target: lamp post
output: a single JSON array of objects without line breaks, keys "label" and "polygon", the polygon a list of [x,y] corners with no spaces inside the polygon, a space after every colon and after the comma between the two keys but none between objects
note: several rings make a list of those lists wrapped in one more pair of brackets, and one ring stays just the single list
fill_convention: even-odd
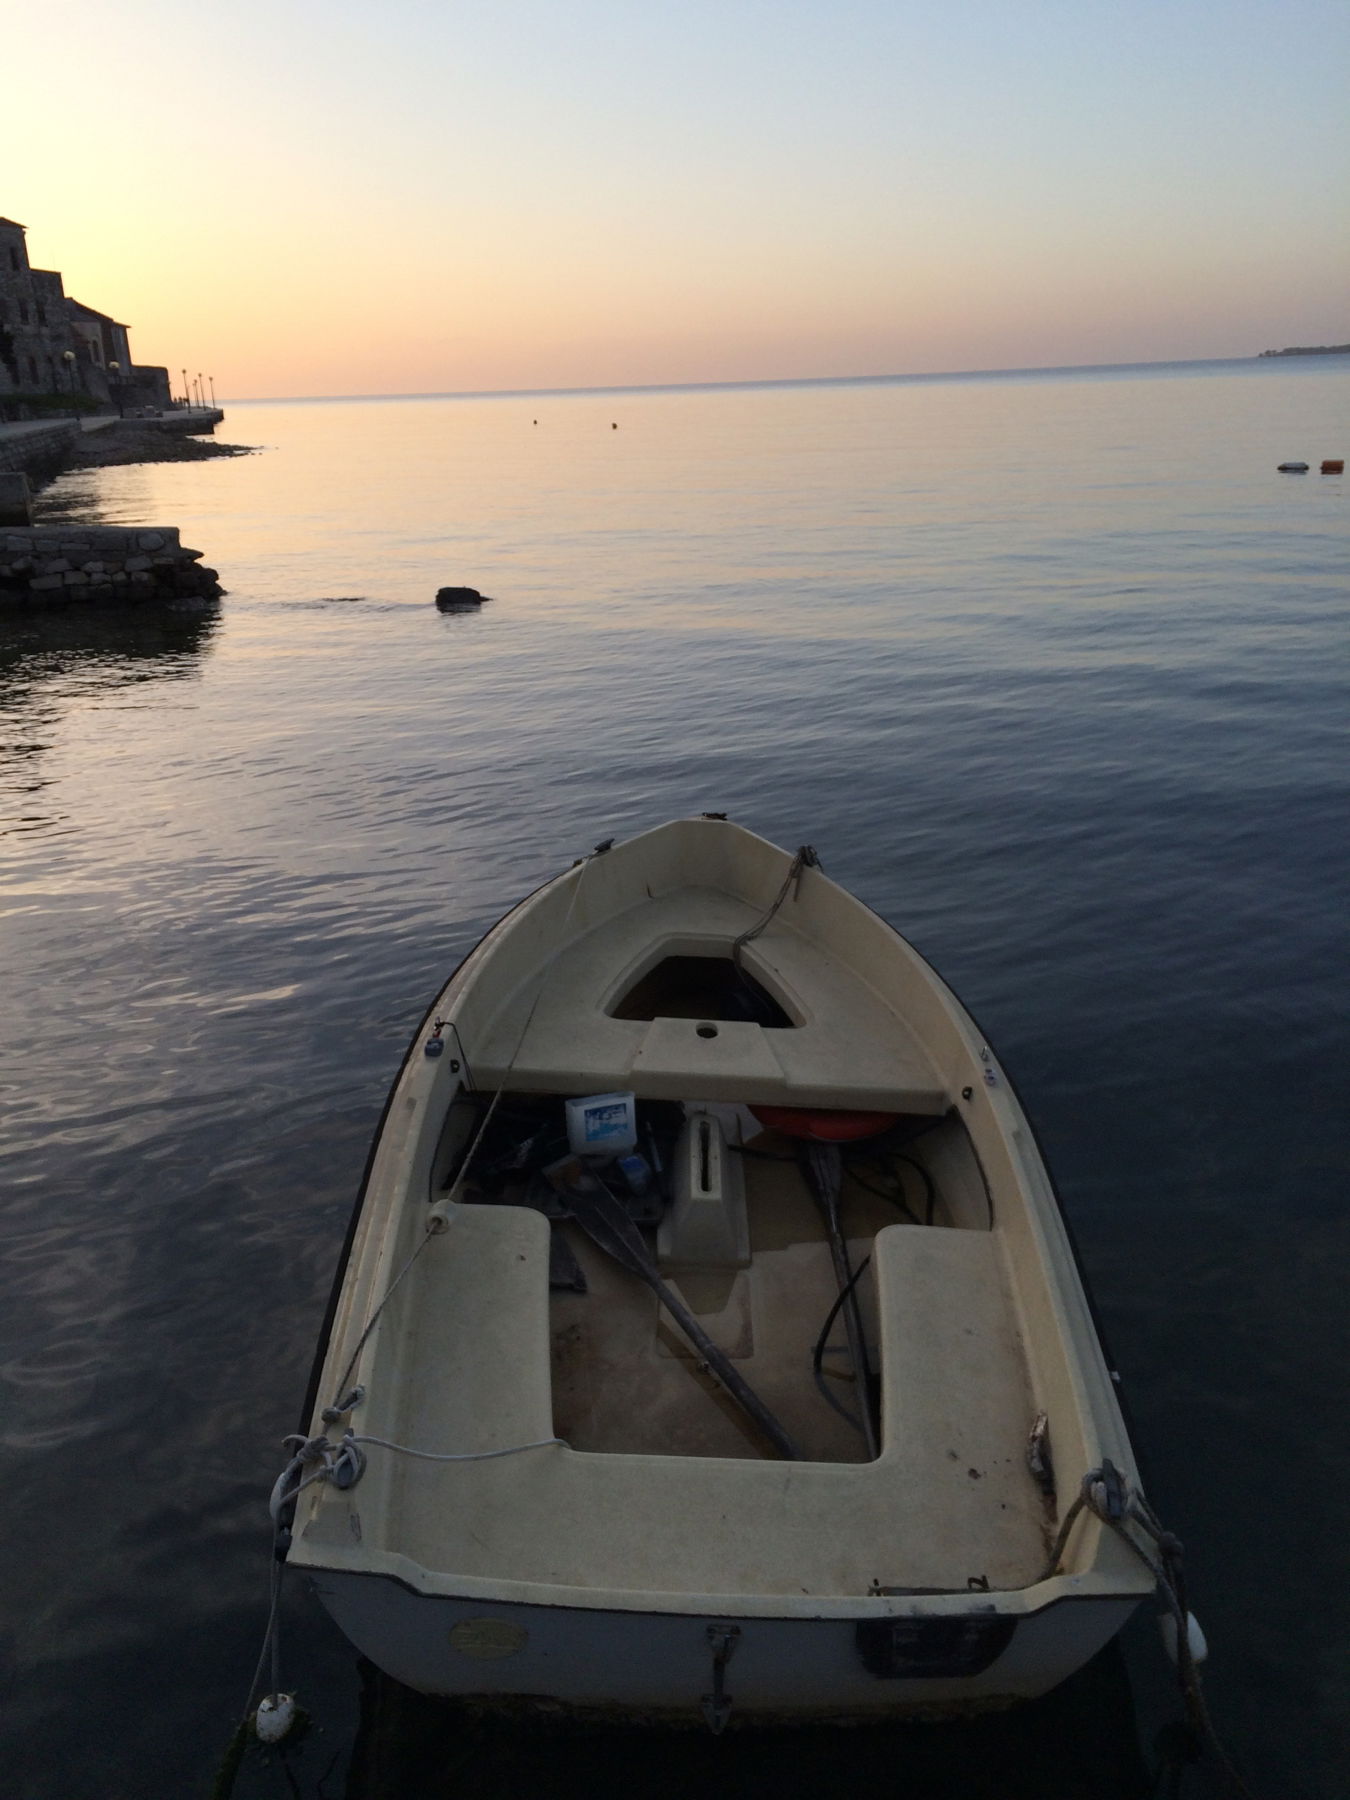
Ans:
[{"label": "lamp post", "polygon": [[187,372],[185,368],[181,370],[183,382],[184,394],[184,403],[190,410],[191,402],[191,397],[188,389]]},{"label": "lamp post", "polygon": [[216,399],[214,389],[214,379],[213,375],[208,375],[208,382],[210,386],[211,409],[216,410]]},{"label": "lamp post", "polygon": [[75,371],[76,355],[73,350],[67,349],[61,353],[62,360],[66,366],[69,381],[72,409],[77,419],[79,419],[79,410],[75,400]]},{"label": "lamp post", "polygon": [[124,391],[121,379],[121,364],[117,359],[111,359],[108,364],[108,370],[113,378],[113,385],[119,417],[125,417],[124,404]]},{"label": "lamp post", "polygon": [[199,404],[205,410],[205,391],[203,385],[202,373],[198,372],[197,377],[197,388]]}]

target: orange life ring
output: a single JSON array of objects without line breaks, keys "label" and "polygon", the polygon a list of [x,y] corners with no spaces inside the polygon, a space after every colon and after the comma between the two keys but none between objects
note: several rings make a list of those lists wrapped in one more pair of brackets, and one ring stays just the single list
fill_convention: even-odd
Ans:
[{"label": "orange life ring", "polygon": [[748,1108],[763,1126],[789,1137],[828,1143],[844,1143],[880,1134],[895,1124],[899,1114],[836,1109],[805,1109],[770,1106],[752,1106]]}]

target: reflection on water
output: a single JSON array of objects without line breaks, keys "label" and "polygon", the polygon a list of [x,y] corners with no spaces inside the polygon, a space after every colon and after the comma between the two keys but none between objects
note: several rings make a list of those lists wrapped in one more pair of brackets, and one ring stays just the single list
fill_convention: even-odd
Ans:
[{"label": "reflection on water", "polygon": [[[578,1800],[589,1795],[640,1794],[647,1800],[683,1800],[702,1793],[731,1793],[743,1800],[797,1800],[845,1793],[1004,1800],[1147,1800],[1152,1777],[1139,1750],[1126,1675],[1118,1651],[1110,1649],[1052,1695],[1032,1704],[961,1723],[935,1722],[886,1727],[806,1727],[784,1731],[731,1731],[717,1739],[704,1730],[670,1731],[483,1720],[454,1703],[409,1693],[363,1664],[360,1723],[344,1800],[440,1800],[448,1793],[472,1794],[476,1800],[514,1800],[526,1794],[545,1800]],[[326,1747],[316,1743],[299,1754],[319,1773]]]},{"label": "reflection on water", "polygon": [[[0,833],[46,830],[59,824],[61,809],[48,814],[36,799],[58,779],[43,768],[42,755],[54,747],[64,712],[92,698],[104,703],[111,695],[146,684],[193,679],[219,619],[215,603],[174,605],[94,606],[54,609],[28,608],[0,614]],[[139,704],[156,704],[147,694]],[[124,695],[122,706],[138,702]]]},{"label": "reflection on water", "polygon": [[[1293,452],[1337,453],[1347,373],[1262,365],[1240,371],[831,389],[239,408],[236,435],[269,448],[255,457],[86,472],[54,483],[42,505],[177,527],[219,567],[229,596],[216,614],[0,620],[4,1008],[0,1018],[0,1461],[11,1561],[6,1776],[26,1798],[204,1792],[256,1658],[265,1607],[268,1492],[299,1398],[366,1143],[410,1030],[449,969],[503,909],[598,840],[705,807],[822,854],[828,870],[916,939],[987,1027],[1044,1133],[1127,1386],[1156,1501],[1187,1542],[1196,1603],[1213,1642],[1212,1706],[1259,1789],[1320,1800],[1342,1781],[1348,1635],[1337,1600],[1350,1446],[1335,1375],[1350,1359],[1343,1291],[1350,1134],[1343,1105],[1346,842],[1345,484],[1276,476]],[[354,1750],[362,1683],[354,1654],[300,1591],[287,1603],[285,1668],[317,1722],[295,1765],[249,1766],[257,1795],[340,1793]],[[765,1748],[781,1794],[899,1779],[910,1763],[940,1793],[939,1764],[978,1787],[981,1742],[1037,1770],[1045,1738],[1025,1717],[981,1734],[848,1736]],[[574,1737],[556,1750],[479,1730],[450,1738],[408,1701],[408,1738],[467,1795],[636,1783],[641,1747]],[[748,1743],[661,1745],[644,1781],[758,1780]],[[1126,1645],[1146,1742],[1172,1706],[1143,1622]],[[387,1702],[368,1694],[352,1796],[373,1792]],[[474,616],[439,615],[435,589],[465,582],[497,598]]]}]

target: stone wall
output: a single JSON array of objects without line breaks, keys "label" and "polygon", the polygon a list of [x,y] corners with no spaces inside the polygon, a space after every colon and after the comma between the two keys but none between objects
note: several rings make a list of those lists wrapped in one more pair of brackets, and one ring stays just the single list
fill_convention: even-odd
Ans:
[{"label": "stone wall", "polygon": [[165,528],[54,525],[24,528],[0,527],[0,606],[63,606],[73,602],[102,604],[220,597],[217,571],[200,565],[202,552],[181,547],[178,529]]},{"label": "stone wall", "polygon": [[46,425],[35,424],[22,430],[17,427],[0,433],[0,470],[20,470],[38,474],[53,473],[63,466],[73,448],[81,436],[81,429],[77,421],[62,421]]}]

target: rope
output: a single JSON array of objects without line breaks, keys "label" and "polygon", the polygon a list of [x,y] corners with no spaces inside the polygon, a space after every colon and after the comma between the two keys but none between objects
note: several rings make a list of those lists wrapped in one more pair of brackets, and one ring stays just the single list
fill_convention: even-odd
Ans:
[{"label": "rope", "polygon": [[[360,1457],[359,1446],[371,1445],[423,1460],[446,1463],[469,1462],[487,1460],[554,1445],[566,1446],[566,1440],[555,1436],[522,1444],[484,1451],[459,1453],[434,1453],[348,1430],[336,1445],[323,1436],[304,1439],[294,1436],[283,1441],[300,1445],[274,1484],[268,1506],[275,1524],[280,1525],[284,1513],[305,1489],[317,1482],[333,1479],[342,1487],[352,1486],[364,1471],[364,1459]],[[250,1699],[258,1680],[256,1673]],[[274,1592],[273,1615],[277,1606]]]},{"label": "rope", "polygon": [[[364,1472],[365,1458],[360,1446],[368,1444],[427,1461],[448,1463],[487,1460],[565,1442],[556,1437],[490,1451],[463,1453],[431,1453],[371,1436],[358,1436],[349,1429],[336,1445],[323,1435],[306,1438],[295,1434],[282,1441],[294,1451],[272,1488],[268,1508],[275,1529],[269,1612],[260,1654],[250,1686],[242,1719],[218,1772],[212,1800],[229,1800],[244,1752],[254,1699],[269,1661],[272,1697],[280,1697],[280,1603],[290,1511],[304,1489],[320,1481],[333,1480],[341,1487],[351,1486]],[[364,1388],[350,1386],[359,1358],[380,1318],[430,1241],[448,1228],[450,1218],[437,1214],[428,1218],[423,1236],[392,1279],[357,1340],[336,1391],[340,1397],[320,1415],[326,1423],[335,1423],[365,1397]],[[566,937],[583,884],[586,865],[610,846],[606,842],[577,864],[580,868],[560,933],[560,941],[546,965],[507,1066],[461,1166],[468,1169],[499,1104],[545,990],[550,973],[566,945]],[[469,1071],[457,1027],[452,1024],[466,1077]]]},{"label": "rope", "polygon": [[401,1454],[424,1460],[441,1463],[456,1463],[480,1461],[512,1455],[539,1448],[556,1445],[567,1447],[566,1440],[555,1436],[523,1444],[485,1451],[466,1453],[433,1453],[401,1445],[370,1435],[355,1435],[348,1433],[344,1440],[360,1445],[374,1445]]},{"label": "rope", "polygon": [[776,897],[768,909],[754,926],[734,940],[731,952],[732,961],[738,972],[742,973],[741,952],[745,946],[761,935],[774,918],[795,883],[799,884],[802,872],[808,867],[819,868],[819,859],[812,845],[802,845],[794,856],[782,885]]},{"label": "rope", "polygon": [[[399,1286],[434,1236],[438,1235],[448,1228],[448,1220],[434,1216],[427,1219],[423,1237],[389,1285],[379,1304],[371,1315],[352,1353],[341,1381],[338,1385],[339,1396],[345,1396],[359,1357],[375,1326]],[[334,1403],[339,1416],[345,1410],[338,1401]]]},{"label": "rope", "polygon": [[[588,865],[607,848],[608,844],[601,846],[574,865],[580,869],[561,929],[559,944],[547,962],[508,1063],[460,1166],[465,1172],[470,1167],[504,1093],[547,985],[549,975],[566,945],[566,935],[580,895]],[[448,1218],[434,1214],[427,1222],[424,1236],[389,1285],[379,1304],[371,1315],[350,1357],[338,1389],[340,1394],[346,1394],[361,1352],[392,1297],[431,1239],[448,1229]],[[335,1413],[339,1418],[347,1409],[339,1401],[324,1414]],[[461,1059],[468,1069],[461,1040]],[[455,1030],[458,1041],[458,1027],[447,1021]]]},{"label": "rope", "polygon": [[[1256,1800],[1251,1789],[1247,1786],[1219,1740],[1202,1691],[1200,1674],[1190,1647],[1189,1622],[1182,1571],[1182,1542],[1164,1529],[1154,1509],[1139,1491],[1131,1489],[1109,1460],[1084,1475],[1078,1495],[1066,1513],[1047,1564],[1037,1581],[1049,1579],[1056,1574],[1072,1527],[1083,1511],[1090,1512],[1115,1535],[1152,1574],[1159,1594],[1175,1622],[1178,1681],[1191,1725],[1213,1754],[1231,1790],[1243,1800]],[[1126,1526],[1131,1522],[1152,1541],[1155,1555],[1143,1546]]]},{"label": "rope", "polygon": [[[841,1310],[856,1287],[859,1280],[871,1264],[871,1255],[864,1257],[845,1286],[837,1294],[814,1346],[812,1362],[813,1379],[821,1395],[834,1410],[852,1426],[861,1432],[863,1428],[861,1419],[848,1410],[836,1396],[830,1392],[824,1378],[823,1361],[830,1332]],[[866,1404],[866,1396],[862,1394],[862,1401]]]}]

